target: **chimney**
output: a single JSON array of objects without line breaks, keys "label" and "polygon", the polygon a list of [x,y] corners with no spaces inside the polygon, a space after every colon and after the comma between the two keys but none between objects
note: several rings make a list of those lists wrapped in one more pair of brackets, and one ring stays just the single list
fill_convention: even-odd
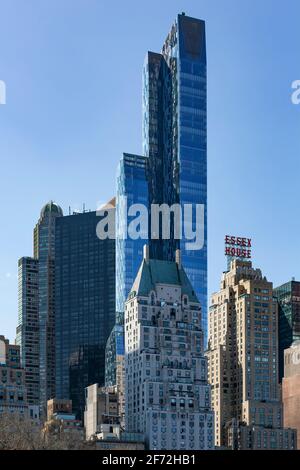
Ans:
[{"label": "chimney", "polygon": [[143,250],[143,257],[146,262],[150,261],[149,260],[149,247],[148,245],[144,245]]},{"label": "chimney", "polygon": [[176,265],[177,263],[179,269],[181,269],[181,252],[178,248],[175,253],[175,257]]}]

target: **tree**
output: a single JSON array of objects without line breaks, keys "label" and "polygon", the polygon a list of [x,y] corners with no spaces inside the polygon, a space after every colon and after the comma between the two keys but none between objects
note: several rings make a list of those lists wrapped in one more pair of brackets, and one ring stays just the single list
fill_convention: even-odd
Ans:
[{"label": "tree", "polygon": [[62,421],[57,420],[53,420],[45,425],[44,427],[29,419],[16,413],[0,413],[0,450],[91,450],[95,448],[94,443],[84,441],[83,435],[78,430],[66,429]]}]

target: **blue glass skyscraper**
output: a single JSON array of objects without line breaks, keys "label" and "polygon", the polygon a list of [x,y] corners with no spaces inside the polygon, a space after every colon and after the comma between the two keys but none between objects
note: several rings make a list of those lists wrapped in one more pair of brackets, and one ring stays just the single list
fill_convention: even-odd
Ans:
[{"label": "blue glass skyscraper", "polygon": [[[160,54],[149,52],[146,58],[143,74],[143,153],[148,158],[149,202],[159,204],[165,203],[170,206],[175,203],[180,203],[183,211],[184,205],[191,204],[196,214],[196,204],[204,208],[204,215],[200,222],[204,244],[201,248],[196,250],[187,249],[185,233],[181,240],[174,239],[168,240],[150,240],[150,257],[158,259],[173,261],[176,248],[180,248],[184,268],[195,290],[202,307],[203,332],[207,333],[207,124],[206,73],[206,45],[204,21],[181,14],[177,18],[167,37]],[[193,232],[196,228],[195,216],[192,223]]]},{"label": "blue glass skyscraper", "polygon": [[122,361],[124,353],[124,332],[123,328],[124,314],[124,305],[135,278],[141,262],[143,258],[143,245],[147,243],[148,233],[142,233],[140,238],[133,240],[128,234],[128,227],[134,216],[128,215],[128,210],[135,204],[140,204],[148,208],[147,158],[141,156],[124,153],[119,163],[117,173],[116,204],[116,324],[108,340],[106,348],[106,356],[105,379],[106,385],[114,385],[116,382],[116,377],[118,365],[118,358]]},{"label": "blue glass skyscraper", "polygon": [[148,237],[148,233],[142,233],[140,238],[133,240],[128,233],[128,227],[131,221],[135,217],[128,214],[128,210],[135,204],[141,204],[147,208],[148,204],[147,160],[144,157],[130,154],[124,154],[119,164],[117,175],[116,217],[116,308],[117,312],[123,312],[126,299],[131,288],[143,257],[143,247]]}]

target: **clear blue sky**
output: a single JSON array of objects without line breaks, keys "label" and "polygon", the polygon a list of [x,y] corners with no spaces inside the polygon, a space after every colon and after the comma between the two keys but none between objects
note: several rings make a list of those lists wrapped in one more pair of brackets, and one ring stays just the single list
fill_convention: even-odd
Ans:
[{"label": "clear blue sky", "polygon": [[42,205],[51,198],[57,201],[67,213],[69,204],[75,209],[85,204],[93,210],[99,202],[114,196],[116,165],[123,151],[141,153],[141,112],[142,66],[146,50],[159,51],[176,14],[184,11],[189,15],[205,19],[207,24],[208,81],[209,287],[209,292],[218,289],[221,271],[226,267],[223,252],[223,240],[225,233],[252,236],[254,261],[276,285],[294,276],[300,280],[300,208],[300,107],[291,104],[291,82],[300,78],[299,54],[300,34],[300,0],[153,0],[149,1],[55,0],[0,0],[0,78],[7,84],[7,104],[0,107],[0,184],[1,206],[0,257],[0,333],[14,339],[17,320],[17,261],[20,256],[32,254],[32,231]]}]

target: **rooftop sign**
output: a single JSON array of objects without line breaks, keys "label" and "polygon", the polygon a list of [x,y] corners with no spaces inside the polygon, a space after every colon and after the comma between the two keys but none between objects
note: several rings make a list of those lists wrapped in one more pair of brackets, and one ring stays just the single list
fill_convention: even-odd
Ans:
[{"label": "rooftop sign", "polygon": [[225,255],[232,258],[251,259],[252,240],[249,238],[226,235],[225,238]]}]

